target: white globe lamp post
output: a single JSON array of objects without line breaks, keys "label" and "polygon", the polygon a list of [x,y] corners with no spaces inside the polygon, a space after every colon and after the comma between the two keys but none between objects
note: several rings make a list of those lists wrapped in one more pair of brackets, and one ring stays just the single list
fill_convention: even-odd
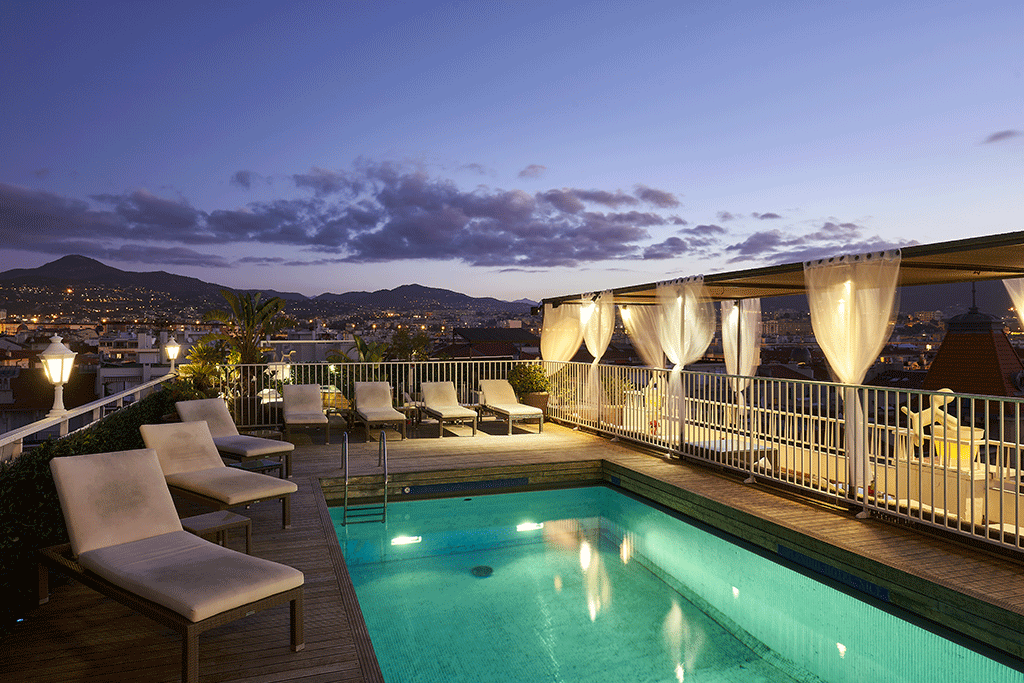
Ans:
[{"label": "white globe lamp post", "polygon": [[180,352],[180,346],[176,341],[174,337],[171,337],[164,348],[165,353],[170,363],[170,372],[172,375],[175,371],[175,362]]},{"label": "white globe lamp post", "polygon": [[68,411],[64,408],[63,397],[63,386],[68,382],[75,358],[77,354],[61,343],[63,339],[58,335],[54,335],[51,339],[51,344],[39,355],[46,377],[55,386],[54,401],[53,407],[46,417],[59,417],[65,415]]}]

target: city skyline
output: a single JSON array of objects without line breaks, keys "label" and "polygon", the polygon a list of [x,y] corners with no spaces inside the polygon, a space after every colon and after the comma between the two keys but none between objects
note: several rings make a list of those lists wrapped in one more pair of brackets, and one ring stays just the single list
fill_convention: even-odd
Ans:
[{"label": "city skyline", "polygon": [[163,269],[231,286],[317,293],[392,288],[409,282],[502,299],[541,298],[675,277],[1021,229],[1021,9],[1015,2],[993,2],[980,7],[916,2],[823,7],[813,3],[691,5],[669,3],[503,4],[206,3],[0,3],[0,37],[9,48],[2,81],[0,223],[9,237],[0,253],[0,270],[37,266],[74,252],[132,271]]}]

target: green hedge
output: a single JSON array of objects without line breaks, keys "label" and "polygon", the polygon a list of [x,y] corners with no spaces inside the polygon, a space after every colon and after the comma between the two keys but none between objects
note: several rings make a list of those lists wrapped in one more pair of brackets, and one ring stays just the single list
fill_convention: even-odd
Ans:
[{"label": "green hedge", "polygon": [[205,397],[188,382],[175,379],[160,390],[83,430],[59,439],[50,439],[31,451],[13,459],[0,463],[0,596],[0,628],[7,628],[36,606],[37,552],[39,548],[67,542],[67,532],[49,466],[50,459],[56,457],[144,448],[139,425],[159,422],[163,415],[173,412],[175,401]]}]

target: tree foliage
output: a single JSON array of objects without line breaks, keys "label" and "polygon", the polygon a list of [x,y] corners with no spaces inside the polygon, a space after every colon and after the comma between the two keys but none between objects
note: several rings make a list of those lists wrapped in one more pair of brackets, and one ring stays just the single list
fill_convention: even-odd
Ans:
[{"label": "tree foliage", "polygon": [[369,363],[377,363],[382,362],[386,359],[388,347],[384,342],[368,342],[357,335],[353,335],[358,356],[355,361],[339,350],[332,351],[327,355],[326,360],[332,363],[356,362]]},{"label": "tree foliage", "polygon": [[388,352],[390,359],[409,361],[427,359],[432,345],[430,337],[424,331],[413,335],[406,329],[400,329],[393,335]]},{"label": "tree foliage", "polygon": [[229,343],[238,355],[238,364],[256,364],[264,362],[265,349],[262,344],[265,338],[282,330],[291,322],[283,313],[286,303],[281,297],[273,297],[264,301],[260,292],[237,293],[224,288],[221,292],[228,304],[228,309],[210,311],[204,316],[204,320],[223,322],[226,326],[226,330],[219,334],[206,335],[200,342],[212,341],[220,339]]}]

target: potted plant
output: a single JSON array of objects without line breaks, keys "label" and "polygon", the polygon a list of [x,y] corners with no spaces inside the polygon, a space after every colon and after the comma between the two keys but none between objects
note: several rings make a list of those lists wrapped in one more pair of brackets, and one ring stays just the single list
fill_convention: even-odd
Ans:
[{"label": "potted plant", "polygon": [[545,411],[548,403],[550,383],[542,367],[537,364],[518,364],[509,373],[508,380],[519,400],[524,404],[539,408]]}]

